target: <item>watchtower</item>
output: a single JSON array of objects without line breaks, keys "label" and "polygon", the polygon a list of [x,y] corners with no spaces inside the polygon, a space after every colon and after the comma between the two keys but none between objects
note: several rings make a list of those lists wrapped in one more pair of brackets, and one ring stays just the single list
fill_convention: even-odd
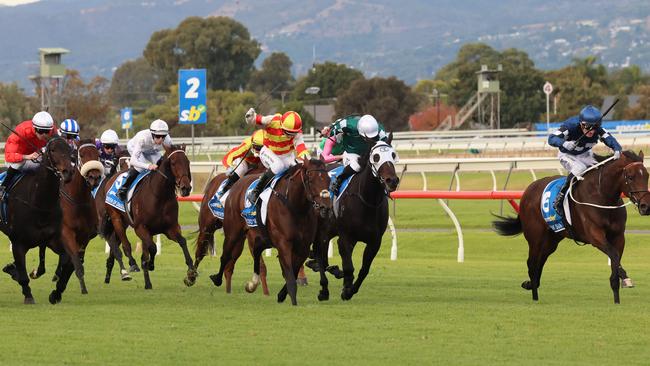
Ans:
[{"label": "watchtower", "polygon": [[[498,64],[496,70],[490,70],[487,65],[481,65],[481,69],[476,72],[477,78],[478,112],[478,122],[484,124],[489,124],[490,128],[500,128],[500,89],[499,74],[502,70],[502,65]],[[490,103],[484,103],[484,101],[488,101]]]},{"label": "watchtower", "polygon": [[61,59],[62,55],[69,53],[69,50],[62,48],[39,48],[39,63],[40,61],[39,75],[29,76],[35,83],[40,92],[41,104],[41,109],[53,112],[54,108],[63,107],[61,96],[63,89],[66,69],[65,65],[61,63]]}]

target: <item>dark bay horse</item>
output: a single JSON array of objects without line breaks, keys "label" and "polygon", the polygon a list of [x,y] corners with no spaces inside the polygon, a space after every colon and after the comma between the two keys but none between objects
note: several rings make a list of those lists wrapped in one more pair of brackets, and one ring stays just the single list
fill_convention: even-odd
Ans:
[{"label": "dark bay horse", "polygon": [[[342,300],[350,300],[358,291],[369,272],[372,263],[381,246],[382,238],[387,226],[389,213],[388,202],[389,193],[397,189],[399,182],[395,169],[397,156],[392,146],[392,133],[386,142],[379,141],[370,149],[369,153],[360,158],[360,163],[364,164],[361,171],[353,176],[347,188],[338,198],[336,215],[320,222],[322,229],[314,243],[314,251],[318,259],[321,283],[322,288],[318,296],[321,301],[329,299],[328,282],[324,272],[328,266],[327,251],[328,241],[338,234],[338,249],[342,260],[343,272],[343,285],[341,296]],[[363,255],[362,265],[355,282],[352,256],[355,245],[360,241],[366,244]]]},{"label": "dark bay horse", "polygon": [[[208,204],[210,200],[215,194],[221,184],[227,177],[225,173],[221,173],[212,178],[206,187],[200,207],[198,220],[199,228],[199,233],[197,238],[196,245],[194,268],[198,272],[199,265],[208,252],[214,250],[214,235],[215,231],[223,227],[223,222],[212,214]],[[232,266],[225,267],[226,287],[226,292],[231,293],[231,280],[234,269],[234,263],[241,254],[241,250],[233,253],[234,260],[232,262]],[[261,278],[264,295],[269,295],[266,279],[266,267],[262,258],[261,263]],[[264,171],[262,166],[249,170],[247,175],[260,173]],[[189,285],[193,285],[196,279],[188,277]],[[249,248],[252,254],[252,243],[249,243]]]},{"label": "dark bay horse", "polygon": [[278,258],[286,283],[278,294],[278,302],[284,302],[288,293],[293,305],[297,305],[296,294],[296,278],[301,267],[309,253],[309,247],[316,236],[318,217],[328,216],[332,207],[328,191],[329,179],[323,162],[315,159],[305,160],[288,170],[275,186],[269,199],[266,225],[260,228],[249,228],[240,214],[244,207],[247,186],[260,176],[252,175],[243,177],[231,187],[230,197],[226,202],[223,226],[225,235],[219,273],[210,276],[216,286],[220,286],[225,269],[229,266],[234,266],[237,253],[241,253],[245,237],[253,246],[254,268],[253,278],[246,286],[247,292],[253,292],[259,283],[261,255],[264,249],[274,247],[278,250]]},{"label": "dark bay horse", "polygon": [[[182,235],[180,226],[178,222],[178,203],[176,197],[176,187],[180,190],[182,196],[188,196],[192,190],[191,181],[190,163],[185,153],[185,146],[165,146],[165,153],[159,163],[158,169],[147,176],[141,181],[131,199],[131,207],[132,217],[111,206],[105,205],[110,218],[110,222],[105,222],[103,226],[103,238],[113,238],[113,230],[119,239],[119,243],[108,243],[113,247],[121,242],[124,247],[127,257],[131,255],[131,245],[126,234],[127,227],[132,225],[136,234],[142,241],[142,252],[141,263],[145,281],[145,289],[151,289],[152,285],[150,280],[149,271],[153,271],[156,247],[151,236],[158,234],[164,234],[170,239],[177,242],[182,249],[188,269],[187,273],[188,277],[196,277],[191,257],[187,247],[186,240]],[[114,176],[106,184],[107,191],[117,176]],[[113,252],[120,249],[113,248]],[[187,276],[184,281],[188,282]]]},{"label": "dark bay horse", "polygon": [[[42,243],[46,243],[58,255],[64,257],[62,261],[63,267],[62,275],[57,281],[55,290],[49,296],[50,303],[54,304],[61,301],[61,296],[75,267],[70,256],[66,251],[61,233],[62,221],[62,213],[60,205],[59,192],[61,181],[67,184],[72,178],[74,173],[71,158],[71,149],[63,138],[55,137],[48,141],[39,167],[26,173],[10,192],[8,196],[7,221],[0,223],[0,228],[9,238],[12,244],[14,263],[7,265],[4,270],[9,273],[21,285],[25,304],[33,304],[34,300],[29,284],[29,278],[26,271],[25,256],[28,250],[37,246]],[[80,267],[81,263],[75,263]]]},{"label": "dark bay horse", "polygon": [[[97,235],[97,217],[95,213],[95,203],[90,191],[98,186],[101,180],[104,168],[99,159],[99,153],[92,139],[80,140],[77,146],[77,153],[75,157],[76,167],[72,180],[62,186],[60,190],[61,204],[63,215],[62,237],[68,254],[74,257],[78,257],[81,263],[83,263],[86,248],[90,240]],[[39,254],[40,260],[38,268],[29,273],[32,279],[38,278],[45,273],[45,245],[41,245]],[[62,270],[62,262],[59,260],[54,281],[58,280]],[[82,293],[87,293],[83,274],[79,279]]]},{"label": "dark bay horse", "polygon": [[492,224],[499,235],[516,235],[523,232],[529,246],[528,267],[529,280],[522,282],[522,288],[532,291],[533,300],[538,300],[538,291],[543,268],[547,259],[556,249],[562,239],[569,238],[592,245],[607,255],[611,261],[610,285],[613,292],[615,304],[620,302],[619,294],[620,280],[631,283],[621,264],[625,243],[625,229],[627,212],[622,203],[621,194],[624,193],[637,208],[641,215],[650,215],[650,194],[648,194],[648,172],[643,164],[643,153],[636,154],[626,150],[619,159],[614,160],[597,157],[600,166],[587,172],[584,176],[584,180],[580,182],[571,189],[569,209],[573,224],[569,233],[565,230],[556,233],[550,229],[542,217],[540,205],[542,192],[547,185],[558,176],[539,179],[526,188],[520,202],[520,214],[515,218],[501,217]]}]

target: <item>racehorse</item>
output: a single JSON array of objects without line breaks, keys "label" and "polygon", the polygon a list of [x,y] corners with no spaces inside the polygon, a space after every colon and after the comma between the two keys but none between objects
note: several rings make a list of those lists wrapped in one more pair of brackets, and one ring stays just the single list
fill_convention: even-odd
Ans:
[{"label": "racehorse", "polygon": [[8,264],[3,270],[11,275],[21,286],[25,304],[35,304],[29,284],[25,263],[25,256],[28,250],[37,246],[41,243],[46,243],[56,253],[62,257],[63,270],[61,276],[56,283],[56,287],[49,296],[50,303],[54,304],[61,301],[61,296],[73,271],[76,266],[79,278],[83,278],[83,268],[77,257],[74,266],[70,254],[66,252],[61,233],[62,221],[62,215],[59,196],[60,182],[69,183],[73,176],[73,170],[71,158],[71,149],[63,138],[53,137],[47,142],[40,165],[32,171],[28,171],[14,186],[7,197],[7,220],[0,223],[0,228],[9,238],[12,244],[14,263]]},{"label": "racehorse", "polygon": [[[198,220],[199,228],[199,233],[197,239],[196,246],[194,267],[197,272],[200,263],[207,254],[214,249],[214,232],[223,227],[223,222],[213,215],[209,207],[209,201],[215,194],[227,176],[224,172],[213,177],[206,187],[200,207]],[[225,268],[226,288],[227,293],[231,293],[231,280],[234,269],[234,263],[242,253],[239,247],[234,251],[232,265]],[[261,279],[264,295],[269,294],[266,278],[266,267],[262,258],[261,261]],[[262,166],[248,171],[247,175],[259,173],[263,171]],[[196,279],[188,277],[190,287],[194,284]],[[249,242],[249,248],[252,254],[252,243]]]},{"label": "racehorse", "polygon": [[[365,163],[360,172],[354,175],[351,179],[346,190],[341,193],[337,200],[335,210],[336,215],[325,220],[321,224],[319,235],[314,243],[314,251],[318,259],[321,285],[322,288],[318,296],[320,301],[329,300],[328,280],[324,273],[328,267],[326,251],[328,243],[334,236],[338,235],[338,249],[342,260],[343,274],[343,285],[341,296],[342,300],[350,300],[358,291],[369,272],[372,263],[381,246],[382,237],[386,229],[389,215],[388,202],[389,193],[396,190],[400,180],[395,171],[397,156],[391,144],[393,134],[389,134],[387,141],[380,141],[374,144],[367,154],[362,156],[359,161]],[[362,265],[355,282],[352,256],[355,245],[360,241],[366,243],[363,255]]]},{"label": "racehorse", "polygon": [[297,305],[296,296],[296,277],[309,252],[309,247],[315,238],[318,218],[328,216],[331,210],[331,202],[328,191],[329,179],[323,161],[303,159],[302,162],[290,168],[276,184],[269,199],[266,224],[261,227],[249,228],[239,213],[244,209],[246,190],[259,175],[246,175],[231,187],[230,197],[226,202],[223,226],[224,230],[224,240],[219,273],[210,276],[216,286],[220,286],[225,269],[233,265],[237,257],[237,253],[241,253],[245,236],[253,246],[254,270],[253,279],[246,284],[247,292],[253,292],[259,284],[261,254],[264,249],[274,247],[278,250],[279,261],[286,283],[278,294],[278,302],[284,302],[288,293],[293,305]]},{"label": "racehorse", "polygon": [[[97,235],[97,217],[95,211],[95,203],[90,191],[98,186],[101,180],[104,168],[99,159],[99,153],[94,144],[94,140],[87,139],[77,142],[77,154],[73,158],[76,162],[77,168],[74,173],[72,180],[61,187],[60,192],[63,215],[62,237],[68,253],[74,257],[78,257],[81,263],[83,262],[85,251],[89,241]],[[33,280],[45,273],[45,247],[43,243],[40,247],[39,257],[40,259],[38,269],[33,270],[29,275]],[[56,282],[63,268],[60,260],[54,277]],[[82,276],[80,282],[82,294],[88,293]]]},{"label": "racehorse", "polygon": [[[196,277],[191,257],[187,247],[186,240],[182,235],[180,226],[178,222],[178,203],[176,197],[176,187],[180,190],[182,196],[188,196],[192,190],[191,181],[190,163],[185,153],[185,145],[180,146],[165,146],[165,153],[158,165],[158,169],[146,176],[137,187],[130,201],[132,216],[106,204],[106,209],[110,218],[110,222],[105,221],[103,225],[103,237],[110,238],[115,233],[123,245],[127,255],[131,254],[131,245],[126,234],[126,229],[129,225],[133,227],[137,236],[142,240],[142,251],[141,262],[145,283],[145,289],[152,289],[149,272],[154,270],[154,261],[157,250],[152,238],[153,235],[164,233],[168,238],[175,241],[181,246],[188,269],[187,277]],[[104,192],[108,190],[119,175],[108,180]],[[120,249],[112,248],[113,253]],[[108,245],[115,246],[111,241]]]},{"label": "racehorse", "polygon": [[523,232],[529,247],[529,255],[527,260],[529,280],[522,282],[522,288],[532,291],[533,300],[538,300],[538,291],[543,267],[547,259],[555,250],[562,239],[569,238],[592,245],[607,255],[611,261],[610,285],[613,292],[615,303],[620,303],[619,291],[620,279],[628,286],[632,284],[621,264],[625,243],[625,229],[627,214],[621,199],[623,192],[637,208],[641,215],[650,215],[650,196],[648,192],[648,172],[643,163],[643,153],[636,154],[626,150],[617,160],[595,156],[600,163],[584,175],[584,179],[574,187],[570,187],[569,204],[573,225],[570,230],[564,230],[557,233],[550,229],[542,217],[540,205],[542,193],[547,185],[558,176],[548,177],[537,180],[528,186],[521,199],[519,215],[515,218],[501,217],[493,222],[496,232],[501,235],[516,235]]}]

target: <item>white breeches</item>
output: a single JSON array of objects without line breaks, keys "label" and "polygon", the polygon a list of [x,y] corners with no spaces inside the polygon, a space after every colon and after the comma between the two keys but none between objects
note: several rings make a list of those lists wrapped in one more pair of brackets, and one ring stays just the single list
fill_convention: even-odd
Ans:
[{"label": "white breeches", "polygon": [[573,155],[561,152],[559,152],[558,156],[560,160],[561,165],[568,171],[577,177],[582,177],[582,173],[589,167],[593,165],[597,164],[597,162],[593,156],[592,150],[590,150],[578,155]]},{"label": "white breeches", "polygon": [[346,166],[351,166],[354,171],[358,173],[361,169],[361,167],[359,163],[360,155],[352,153],[344,152],[343,155],[343,165]]},{"label": "white breeches", "polygon": [[290,166],[296,165],[295,156],[293,152],[281,155],[277,155],[270,149],[265,146],[260,150],[260,158],[262,163],[266,168],[271,170],[274,174],[278,174],[283,172],[287,170]]}]

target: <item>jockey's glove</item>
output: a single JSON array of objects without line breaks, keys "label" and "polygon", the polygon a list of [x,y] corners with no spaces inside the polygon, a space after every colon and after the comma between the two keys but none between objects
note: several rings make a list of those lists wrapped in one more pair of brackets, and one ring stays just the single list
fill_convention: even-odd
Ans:
[{"label": "jockey's glove", "polygon": [[245,116],[245,119],[248,124],[255,124],[256,117],[256,113],[254,109],[255,108],[250,108],[247,112]]},{"label": "jockey's glove", "polygon": [[562,145],[565,149],[571,151],[569,150],[574,150],[576,146],[576,142],[574,141],[565,141]]},{"label": "jockey's glove", "polygon": [[615,151],[613,155],[613,159],[616,160],[620,158],[621,152],[622,151],[617,151],[619,150]]}]

